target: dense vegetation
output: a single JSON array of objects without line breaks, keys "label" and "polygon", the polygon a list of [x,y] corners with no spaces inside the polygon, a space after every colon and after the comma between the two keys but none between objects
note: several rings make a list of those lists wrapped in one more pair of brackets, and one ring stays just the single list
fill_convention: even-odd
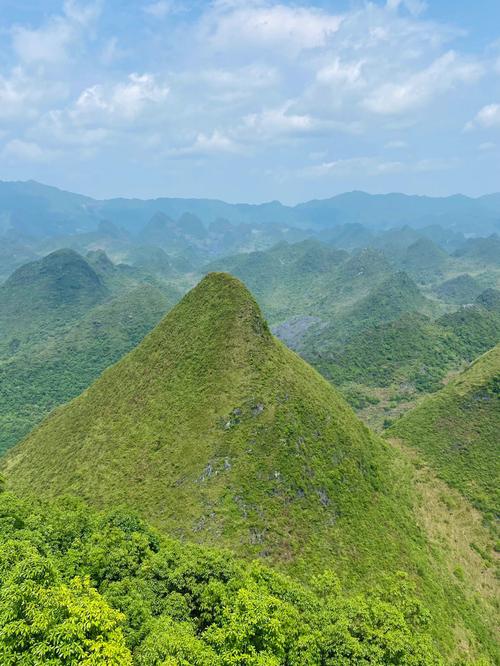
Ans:
[{"label": "dense vegetation", "polygon": [[429,634],[430,616],[417,598],[413,586],[402,573],[384,579],[365,594],[344,593],[337,577],[330,570],[311,578],[305,586],[256,562],[245,564],[231,554],[168,540],[133,514],[119,510],[98,514],[76,500],[64,500],[52,505],[21,500],[9,494],[0,494],[0,662],[5,666],[24,665],[167,666],[281,666],[352,664],[435,666],[442,663]]},{"label": "dense vegetation", "polygon": [[335,555],[345,559],[350,548],[358,552],[358,562],[341,565],[360,575],[375,565],[373,544],[394,532],[394,546],[385,550],[389,562],[404,557],[396,540],[403,519],[394,513],[390,474],[391,456],[386,446],[360,423],[335,390],[299,358],[272,337],[253,298],[240,282],[225,274],[211,274],[190,292],[136,349],[108,371],[80,397],[56,411],[5,459],[11,486],[23,492],[57,495],[70,489],[101,505],[127,501],[172,533],[211,543],[226,543],[241,552],[307,568]]},{"label": "dense vegetation", "polygon": [[[485,235],[499,229],[494,200],[416,200],[398,196],[370,197],[358,192],[289,209],[275,202],[256,207],[210,201],[98,202],[34,184],[0,185],[0,279],[8,278],[0,287],[0,452],[19,441],[55,408],[45,422],[0,461],[6,480],[0,477],[0,663],[9,665],[250,666],[361,664],[491,666],[500,662],[496,637],[498,602],[494,544],[499,507],[498,460],[500,349],[500,329],[499,236],[465,238],[471,213]],[[339,389],[368,424],[391,429],[384,441],[361,424],[335,389],[272,336],[256,302],[240,282],[226,274],[210,274],[148,335],[161,317],[202,274],[212,270],[230,270],[250,287],[277,334]],[[483,353],[461,376],[443,384]],[[57,499],[68,492],[85,499]]]},{"label": "dense vegetation", "polygon": [[48,337],[58,327],[72,323],[90,308],[105,300],[108,293],[103,281],[84,258],[70,250],[59,250],[40,260],[26,264],[17,269],[0,288],[0,355],[16,351],[27,342],[38,341]]},{"label": "dense vegetation", "polygon": [[498,483],[500,472],[498,450],[500,427],[500,345],[485,354],[437,394],[428,397],[400,420],[388,432],[390,436],[401,438],[421,451],[449,484],[457,488],[482,511],[492,523],[497,519],[500,511],[500,497]]}]

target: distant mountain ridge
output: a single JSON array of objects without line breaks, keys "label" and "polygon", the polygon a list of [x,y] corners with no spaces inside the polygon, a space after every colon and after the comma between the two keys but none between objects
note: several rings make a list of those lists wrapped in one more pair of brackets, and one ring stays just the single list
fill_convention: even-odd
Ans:
[{"label": "distant mountain ridge", "polygon": [[68,192],[32,181],[22,182],[0,182],[0,235],[11,229],[36,236],[50,236],[62,233],[74,233],[94,230],[103,219],[136,233],[158,212],[177,219],[185,214],[196,215],[206,226],[219,219],[229,220],[233,224],[263,224],[278,223],[301,227],[329,228],[344,224],[360,224],[377,230],[397,226],[410,225],[417,228],[435,225],[471,233],[491,234],[500,231],[500,194],[491,194],[476,199],[460,195],[439,198],[392,193],[374,195],[356,191],[338,195],[328,199],[305,202],[292,207],[273,201],[260,204],[230,203],[213,199],[179,198],[158,198],[149,200],[118,198],[102,200]]}]

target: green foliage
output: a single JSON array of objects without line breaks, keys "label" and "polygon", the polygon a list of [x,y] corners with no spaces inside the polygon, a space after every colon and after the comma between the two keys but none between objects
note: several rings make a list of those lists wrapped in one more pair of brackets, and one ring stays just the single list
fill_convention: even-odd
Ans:
[{"label": "green foliage", "polygon": [[2,534],[0,554],[1,583],[0,592],[0,662],[6,666],[21,664],[36,666],[40,664],[61,664],[93,666],[124,666],[132,664],[131,655],[125,644],[120,625],[124,618],[122,614],[112,609],[91,585],[88,577],[76,577],[66,583],[61,582],[62,577],[55,561],[41,552],[40,545],[33,542],[33,534],[29,533],[26,538],[7,538]]},{"label": "green foliage", "polygon": [[[403,574],[385,579],[365,595],[343,593],[339,580],[330,571],[316,577],[306,586],[256,563],[244,564],[229,554],[164,539],[134,515],[122,512],[96,513],[74,500],[65,500],[54,505],[27,502],[6,493],[0,497],[0,656],[2,665],[99,666],[325,666],[358,664],[436,666],[442,663],[428,632],[430,617],[415,595],[415,588]],[[108,557],[103,556],[105,543]]]},{"label": "green foliage", "polygon": [[[182,300],[138,348],[109,370],[79,398],[55,412],[5,460],[11,486],[25,492],[55,495],[71,490],[100,505],[131,504],[164,529],[187,538],[234,547],[246,555],[263,555],[271,561],[288,562],[300,569],[322,563],[335,554],[344,559],[353,548],[359,553],[357,575],[375,567],[373,544],[385,541],[388,530],[394,534],[394,547],[385,550],[388,563],[402,558],[396,538],[405,519],[394,512],[390,473],[391,454],[383,443],[368,432],[336,392],[312,369],[272,337],[254,300],[240,282],[224,274],[212,274]],[[353,569],[346,559],[343,567]]]}]

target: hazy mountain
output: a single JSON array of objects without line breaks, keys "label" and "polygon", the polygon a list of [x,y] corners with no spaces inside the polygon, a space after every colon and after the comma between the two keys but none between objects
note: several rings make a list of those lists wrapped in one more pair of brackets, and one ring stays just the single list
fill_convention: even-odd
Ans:
[{"label": "hazy mountain", "polygon": [[11,228],[37,236],[44,236],[95,230],[100,221],[106,220],[130,231],[138,232],[158,212],[177,220],[184,214],[194,215],[206,225],[219,218],[227,219],[233,224],[265,225],[273,223],[305,227],[331,227],[346,224],[361,224],[371,229],[384,229],[409,225],[417,228],[435,225],[475,234],[492,233],[499,230],[500,216],[495,195],[474,199],[459,195],[442,198],[409,196],[401,194],[371,195],[361,192],[351,192],[323,200],[310,201],[293,207],[285,206],[276,201],[257,205],[247,204],[229,204],[218,200],[198,199],[160,198],[152,200],[124,199],[96,200],[29,181],[27,182],[0,182],[0,233]]},{"label": "hazy mountain", "polygon": [[18,347],[28,340],[41,339],[52,333],[57,326],[72,321],[93,306],[104,300],[109,294],[103,280],[85,259],[72,250],[59,250],[39,260],[23,265],[14,272],[0,288],[0,348],[5,345]]},{"label": "hazy mountain", "polygon": [[447,302],[461,305],[473,302],[482,291],[481,285],[473,278],[468,274],[462,274],[443,282],[434,289],[437,296]]}]

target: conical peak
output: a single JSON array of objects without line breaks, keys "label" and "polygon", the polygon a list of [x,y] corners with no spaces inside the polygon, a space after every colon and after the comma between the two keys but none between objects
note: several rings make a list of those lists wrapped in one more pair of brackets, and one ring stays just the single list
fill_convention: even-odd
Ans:
[{"label": "conical peak", "polygon": [[260,336],[271,337],[267,324],[256,301],[245,285],[239,280],[228,273],[222,272],[211,272],[204,277],[197,286],[192,289],[184,298],[179,305],[171,314],[189,308],[195,308],[201,319],[209,315],[213,326],[216,322],[220,325],[227,326],[228,335],[235,321],[241,330],[247,329]]}]

